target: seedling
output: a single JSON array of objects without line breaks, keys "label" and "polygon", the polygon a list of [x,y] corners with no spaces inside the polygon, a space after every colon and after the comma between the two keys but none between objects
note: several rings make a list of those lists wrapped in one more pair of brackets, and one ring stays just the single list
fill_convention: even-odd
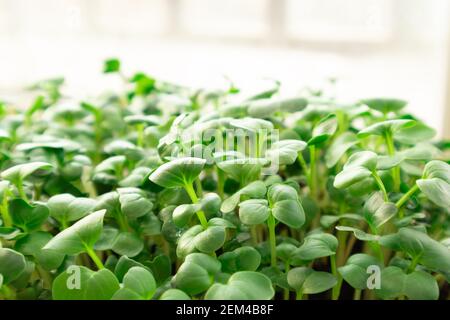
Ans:
[{"label": "seedling", "polygon": [[37,94],[31,105],[16,107],[3,101],[0,105],[0,299],[175,300],[204,299],[356,299],[448,299],[450,272],[450,173],[448,141],[434,141],[435,131],[406,111],[407,102],[399,99],[381,98],[366,99],[345,105],[327,95],[327,90],[302,90],[298,96],[282,97],[279,82],[270,82],[270,87],[248,94],[232,81],[223,88],[194,89],[165,82],[140,72],[129,75],[117,59],[105,61],[103,71],[124,81],[123,90],[99,95],[81,103],[70,100],[64,95],[63,79],[44,80],[31,87]]}]

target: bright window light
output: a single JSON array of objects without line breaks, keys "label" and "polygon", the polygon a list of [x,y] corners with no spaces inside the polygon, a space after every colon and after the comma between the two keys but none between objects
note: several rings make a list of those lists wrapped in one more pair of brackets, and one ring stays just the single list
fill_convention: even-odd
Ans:
[{"label": "bright window light", "polygon": [[222,1],[200,0],[181,0],[181,12],[182,30],[193,35],[221,36],[244,37],[261,37],[268,29],[266,22],[266,17],[269,0],[230,0]]},{"label": "bright window light", "polygon": [[338,42],[339,41],[350,41],[377,42],[384,41],[392,34],[393,28],[391,18],[393,1],[385,0],[303,0],[287,0],[286,11],[288,32],[292,37],[305,40]]}]

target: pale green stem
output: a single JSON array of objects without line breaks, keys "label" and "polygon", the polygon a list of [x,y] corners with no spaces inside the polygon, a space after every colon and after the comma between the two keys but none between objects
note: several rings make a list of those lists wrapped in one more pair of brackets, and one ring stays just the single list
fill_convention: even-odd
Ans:
[{"label": "pale green stem", "polygon": [[[189,196],[194,204],[198,203],[198,198],[192,185],[193,184],[190,184],[186,183],[184,187]],[[208,223],[205,215],[203,211],[201,210],[200,210],[196,212],[196,213],[199,220],[204,229],[205,229],[208,227]]]},{"label": "pale green stem", "polygon": [[259,245],[258,244],[258,232],[257,227],[255,224],[254,226],[250,226],[250,230],[252,238],[253,244],[255,246]]},{"label": "pale green stem", "polygon": [[119,209],[115,211],[115,216],[114,216],[121,230],[125,232],[128,232],[130,228],[129,227],[128,222],[126,218],[122,212]]},{"label": "pale green stem", "polygon": [[[371,245],[372,243],[371,247],[375,252],[377,254],[380,261],[384,266],[384,264],[385,260],[383,252],[380,245],[377,241],[370,241]],[[376,227],[372,225],[369,224],[370,229],[371,231],[374,235],[378,235],[378,231]]]},{"label": "pale green stem", "polygon": [[336,257],[335,255],[331,255],[330,258],[331,269],[332,273],[338,281],[336,285],[332,288],[332,300],[338,300],[339,298],[340,293],[342,284],[342,279],[338,272],[337,271]]},{"label": "pale green stem", "polygon": [[261,157],[263,142],[264,144],[264,135],[262,135],[258,133],[256,133],[256,158],[257,158]]},{"label": "pale green stem", "polygon": [[347,129],[347,123],[345,114],[342,110],[338,110],[337,112],[336,110],[336,114],[338,122],[338,135],[345,132]]},{"label": "pale green stem", "polygon": [[382,192],[384,197],[384,201],[387,202],[389,201],[388,195],[385,187],[383,182],[380,177],[376,171],[375,169],[372,173],[372,175],[374,178],[378,186]]},{"label": "pale green stem", "polygon": [[419,256],[414,257],[411,262],[407,270],[407,272],[408,274],[414,272],[418,263],[420,259],[421,255],[417,255]]},{"label": "pale green stem", "polygon": [[67,229],[69,225],[68,224],[66,220],[64,219],[63,218],[60,222],[60,229],[61,231]]},{"label": "pale green stem", "polygon": [[28,203],[28,199],[23,187],[23,183],[22,179],[19,179],[16,184],[17,189],[20,197],[21,198],[26,202]]},{"label": "pale green stem", "polygon": [[361,291],[362,293],[361,289],[355,289],[353,297],[353,300],[360,300],[361,298]]},{"label": "pale green stem", "polygon": [[406,193],[396,202],[396,206],[398,209],[402,207],[406,202],[419,188],[417,184],[416,184]]},{"label": "pale green stem", "polygon": [[276,245],[275,222],[275,219],[271,213],[267,221],[267,224],[269,232],[269,237],[271,256],[271,266],[275,268],[277,268],[277,264]]},{"label": "pale green stem", "polygon": [[10,287],[5,284],[3,284],[0,288],[0,292],[2,292],[5,298],[6,299],[10,300],[14,300],[15,298],[15,292]]},{"label": "pale green stem", "polygon": [[203,190],[200,178],[198,178],[195,180],[195,184],[197,192],[200,197],[202,197],[203,191]]},{"label": "pale green stem", "polygon": [[7,192],[5,192],[3,197],[3,201],[1,206],[0,209],[2,215],[2,219],[5,227],[11,227],[12,225],[12,220],[11,216],[9,212],[8,203],[8,199]]},{"label": "pale green stem", "polygon": [[137,146],[139,147],[143,147],[144,145],[144,125],[145,124],[141,123],[136,126],[137,132]]},{"label": "pale green stem", "polygon": [[311,194],[313,198],[316,198],[316,191],[317,193],[316,186],[317,183],[316,178],[316,147],[313,145],[309,147],[310,151],[310,169],[309,176],[310,186],[309,186]]},{"label": "pale green stem", "polygon": [[[288,289],[284,289],[284,300],[289,300],[290,296],[290,290]],[[285,271],[286,277],[290,269],[290,265],[289,261],[286,261],[285,264]]]},{"label": "pale green stem", "polygon": [[310,183],[309,176],[309,172],[308,167],[301,152],[299,152],[298,155],[298,159],[302,169],[306,176],[308,180],[308,186]]},{"label": "pale green stem", "polygon": [[224,172],[220,169],[217,167],[217,176],[218,182],[217,180],[218,187],[217,185],[218,195],[222,198],[220,199],[224,199],[224,185],[225,181]]},{"label": "pale green stem", "polygon": [[44,287],[48,289],[50,289],[52,286],[52,278],[49,272],[45,270],[45,269],[38,265],[37,264],[36,268],[39,275],[43,282]]},{"label": "pale green stem", "polygon": [[[401,178],[400,173],[400,168],[396,165],[392,170],[392,174],[394,182],[394,189],[397,193],[400,189]],[[394,156],[395,154],[395,150],[393,138],[392,133],[391,134],[390,132],[385,134],[385,139],[388,151],[389,156]]]},{"label": "pale green stem", "polygon": [[105,268],[102,262],[97,255],[93,249],[89,247],[85,247],[86,251],[86,252],[90,257],[95,264],[97,266],[98,270],[104,269]]}]

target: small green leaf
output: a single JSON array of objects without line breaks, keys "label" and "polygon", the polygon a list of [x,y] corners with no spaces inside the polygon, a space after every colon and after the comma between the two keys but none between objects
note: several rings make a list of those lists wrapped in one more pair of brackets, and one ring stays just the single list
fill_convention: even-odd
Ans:
[{"label": "small green leaf", "polygon": [[152,211],[153,203],[148,199],[146,197],[143,191],[137,188],[118,188],[120,206],[122,213],[130,219],[135,219],[144,216]]},{"label": "small green leaf", "polygon": [[26,267],[26,261],[24,256],[20,253],[11,249],[7,248],[0,248],[0,273],[3,277],[3,283],[7,284],[14,280],[18,278],[25,269]]},{"label": "small green leaf", "polygon": [[52,286],[52,294],[54,300],[110,300],[114,294],[120,287],[117,279],[112,272],[107,269],[103,269],[99,271],[95,272],[83,266],[71,266],[56,277]]},{"label": "small green leaf", "polygon": [[129,257],[133,257],[139,254],[143,250],[144,246],[143,240],[139,238],[139,236],[134,233],[130,232],[120,232],[113,241],[111,249],[115,252],[121,255],[125,255]]},{"label": "small green leaf", "polygon": [[177,206],[173,212],[173,221],[177,227],[183,227],[188,224],[188,223],[193,215],[194,216],[196,212],[200,210],[200,206],[196,204],[183,204],[179,206]]},{"label": "small green leaf", "polygon": [[397,152],[394,156],[378,156],[378,160],[377,167],[378,170],[387,170],[397,166],[407,161],[411,162],[414,161],[426,161],[431,160],[432,156],[433,156],[429,146],[425,145],[417,145],[415,147]]},{"label": "small green leaf", "polygon": [[146,268],[144,265],[134,260],[129,258],[126,256],[121,256],[114,268],[114,274],[115,274],[119,281],[123,281],[123,278],[125,275],[131,268],[136,267],[141,267]]},{"label": "small green leaf", "polygon": [[442,161],[434,160],[427,163],[424,169],[423,178],[416,181],[417,184],[422,192],[433,202],[437,205],[446,208],[450,208],[450,165]]},{"label": "small green leaf", "polygon": [[380,277],[381,279],[381,288],[376,290],[376,295],[383,299],[390,299],[405,295],[412,300],[437,300],[439,297],[439,288],[435,278],[429,274],[423,271],[417,271],[407,274],[400,268],[394,266],[390,266],[382,270]]},{"label": "small green leaf", "polygon": [[272,99],[260,99],[251,101],[248,107],[248,113],[251,117],[262,118],[266,118],[275,113],[280,111],[283,112],[295,112],[302,111],[306,107],[308,103],[306,99],[298,97],[292,97],[294,98]]},{"label": "small green leaf", "polygon": [[169,289],[163,293],[159,299],[162,300],[190,300],[190,298],[186,293],[181,290],[177,289]]},{"label": "small green leaf", "polygon": [[266,151],[266,157],[274,163],[281,165],[290,165],[294,163],[297,159],[298,153],[304,150],[307,145],[304,141],[298,140],[288,139],[286,140],[282,140],[278,141],[271,145],[270,149]]},{"label": "small green leaf", "polygon": [[354,168],[363,167],[371,171],[375,170],[377,165],[377,154],[373,152],[369,151],[362,151],[355,153],[351,156],[350,156],[348,160],[344,166],[344,170],[349,170]]},{"label": "small green leaf", "polygon": [[249,271],[242,271],[234,274],[229,278],[227,284],[214,283],[205,295],[205,300],[271,300],[275,293],[269,278],[261,273]]},{"label": "small green leaf", "polygon": [[159,118],[153,115],[141,115],[136,114],[136,115],[125,116],[124,120],[127,124],[132,125],[144,124],[148,126],[157,126],[161,124],[161,122]]},{"label": "small green leaf", "polygon": [[385,202],[381,193],[382,192],[376,192],[367,200],[365,204],[363,209],[363,213],[364,217],[368,224],[377,228],[378,228],[387,222],[395,216],[397,212],[397,208],[394,204],[389,202]]},{"label": "small green leaf", "polygon": [[17,228],[13,227],[0,227],[0,238],[7,240],[15,239],[16,237],[20,237],[21,233],[21,230]]},{"label": "small green leaf", "polygon": [[302,206],[299,200],[297,190],[291,186],[286,184],[276,183],[271,185],[268,191],[268,197],[271,208],[271,212],[274,217],[278,220],[287,225],[293,228],[299,228],[304,224],[305,220],[305,214]]},{"label": "small green leaf", "polygon": [[297,249],[293,253],[293,259],[299,259],[305,261],[310,261],[318,258],[330,256],[335,254],[337,249],[338,243],[337,239],[333,235],[324,233],[320,233],[316,234],[312,234],[306,237],[304,243]]},{"label": "small green leaf", "polygon": [[221,248],[225,242],[226,238],[226,232],[224,227],[218,226],[209,226],[207,229],[198,234],[195,238],[195,245],[197,249],[201,252],[206,253],[212,253]]},{"label": "small green leaf", "polygon": [[275,218],[279,221],[287,225],[292,228],[300,228],[305,222],[305,214],[303,208],[298,200],[282,200],[275,203],[272,208],[272,213]]},{"label": "small green leaf", "polygon": [[120,70],[120,62],[118,59],[112,58],[114,59],[109,59],[104,62],[103,71],[104,73],[108,73],[119,72]]},{"label": "small green leaf", "polygon": [[105,226],[102,230],[99,240],[95,243],[94,248],[96,250],[102,251],[107,250],[111,250],[115,241],[118,236],[120,232],[117,228],[109,226]]},{"label": "small green leaf", "polygon": [[196,246],[195,237],[203,231],[203,227],[200,225],[195,225],[182,234],[178,241],[177,247],[176,249],[176,253],[178,257],[182,258],[190,254],[191,253],[195,252],[196,248]]},{"label": "small green leaf", "polygon": [[52,165],[46,162],[28,162],[30,163],[20,164],[12,167],[6,170],[1,173],[1,178],[15,183],[24,179],[30,175],[39,171],[50,171],[53,167]]},{"label": "small green leaf", "polygon": [[64,230],[58,234],[45,245],[43,249],[46,250],[54,250],[61,253],[71,255],[75,255],[85,251],[88,248],[92,248],[96,242],[100,237],[103,226],[103,218],[107,210],[100,210],[90,214],[77,222],[70,227]]},{"label": "small green leaf", "polygon": [[420,142],[431,140],[437,134],[436,130],[428,126],[421,122],[417,122],[415,126],[403,128],[397,131],[394,138],[398,141],[404,144],[415,145]]},{"label": "small green leaf", "polygon": [[403,100],[387,98],[376,98],[372,99],[366,99],[361,101],[370,108],[381,112],[385,114],[389,113],[390,112],[397,112],[404,108],[406,106],[407,102]]},{"label": "small green leaf", "polygon": [[337,280],[332,274],[325,272],[319,272],[307,267],[297,267],[299,268],[294,268],[289,271],[287,277],[288,284],[298,292],[299,291],[305,294],[315,294],[323,292],[328,290],[332,288],[337,284]]},{"label": "small green leaf", "polygon": [[393,133],[395,138],[395,133],[402,129],[415,126],[416,121],[412,120],[398,119],[393,120],[388,120],[381,122],[376,123],[358,132],[358,138],[364,138],[373,135],[381,136],[385,135],[389,133]]},{"label": "small green leaf", "polygon": [[178,270],[173,280],[175,287],[191,295],[199,294],[207,290],[213,283],[213,276],[221,271],[221,263],[216,259],[208,255],[201,253],[193,253],[188,255],[183,263]]},{"label": "small green leaf", "polygon": [[294,253],[297,248],[294,244],[285,242],[278,245],[277,244],[276,250],[277,258],[278,258],[285,262],[290,262],[292,254]]},{"label": "small green leaf", "polygon": [[162,165],[155,170],[149,177],[151,181],[166,188],[184,187],[186,184],[190,184],[196,179],[203,169],[206,162],[206,160],[198,158],[180,158],[171,161]]},{"label": "small green leaf", "polygon": [[256,271],[259,266],[261,262],[261,256],[257,250],[252,247],[246,246],[235,249],[234,251],[224,253],[218,258],[221,263],[223,272],[232,273],[239,271]]},{"label": "small green leaf", "polygon": [[268,207],[268,201],[263,199],[252,199],[239,203],[239,217],[242,223],[249,225],[255,225],[264,223],[270,215],[270,211]]},{"label": "small green leaf", "polygon": [[297,190],[293,188],[293,187],[286,184],[278,183],[271,185],[269,189],[268,190],[268,195],[267,195],[270,203],[273,204],[280,201],[287,200],[298,200],[298,195]]},{"label": "small green leaf", "polygon": [[351,132],[345,132],[334,140],[326,152],[325,157],[326,164],[328,168],[335,166],[348,150],[359,142],[355,134]]},{"label": "small green leaf", "polygon": [[234,119],[230,121],[230,126],[236,128],[245,130],[251,132],[258,132],[261,130],[272,130],[274,126],[273,126],[272,122],[266,120],[255,118],[244,118],[242,119]]},{"label": "small green leaf", "polygon": [[64,255],[54,251],[50,250],[44,250],[43,247],[52,239],[52,235],[49,233],[41,231],[31,233],[17,240],[15,245],[15,249],[23,254],[35,257],[40,266],[47,270],[51,270],[55,269],[60,266],[64,259]]},{"label": "small green leaf", "polygon": [[367,282],[368,278],[371,274],[367,272],[369,266],[377,266],[381,268],[380,261],[376,258],[366,254],[354,254],[349,258],[344,266],[338,268],[338,272],[342,275],[343,279],[350,284],[353,288],[357,289],[362,290],[367,288]]},{"label": "small green leaf", "polygon": [[226,236],[226,232],[224,227],[220,226],[211,226],[206,229],[199,225],[197,225],[192,227],[183,234],[180,238],[178,242],[177,250],[177,254],[179,257],[183,257],[197,250],[201,252],[208,253],[212,253],[221,248],[225,242]]},{"label": "small green leaf", "polygon": [[418,262],[423,265],[435,270],[450,270],[450,251],[441,243],[431,238],[425,233],[416,230],[412,228],[401,228],[397,233],[381,237],[380,244],[393,250],[406,252],[408,254],[413,258],[418,258]]},{"label": "small green leaf", "polygon": [[219,195],[215,193],[207,193],[201,198],[199,202],[201,206],[201,210],[208,216],[214,216],[218,214],[219,213],[222,201]]},{"label": "small green leaf", "polygon": [[25,231],[30,232],[39,229],[43,223],[48,219],[49,213],[47,206],[39,204],[34,206],[29,204],[25,201],[21,199],[14,199],[9,202],[9,210],[11,213],[13,224],[19,227]]},{"label": "small green leaf", "polygon": [[228,220],[221,218],[216,217],[211,219],[208,222],[208,226],[216,226],[226,228],[236,229],[236,227],[233,223]]},{"label": "small green leaf", "polygon": [[440,179],[436,178],[430,179],[421,179],[416,181],[417,184],[422,192],[433,202],[437,205],[446,208],[450,208],[450,184]]},{"label": "small green leaf", "polygon": [[336,226],[335,228],[340,231],[342,231],[353,232],[354,236],[359,240],[364,241],[377,241],[381,238],[377,235],[375,235],[367,233],[359,229],[353,227],[345,226]]},{"label": "small green leaf", "polygon": [[261,181],[256,181],[251,183],[244,187],[228,198],[224,200],[221,206],[220,210],[225,213],[233,211],[239,203],[242,196],[246,196],[250,198],[262,198],[266,195],[267,189],[265,184]]},{"label": "small green leaf", "polygon": [[150,268],[153,275],[157,283],[160,284],[164,282],[168,278],[171,276],[172,267],[172,263],[169,257],[163,254],[156,256],[153,260],[146,263],[146,265]]},{"label": "small green leaf", "polygon": [[346,188],[367,178],[371,176],[372,172],[376,169],[377,163],[377,156],[374,152],[368,151],[363,151],[352,154],[344,166],[342,171],[335,177],[334,187],[339,189]]},{"label": "small green leaf", "polygon": [[319,144],[327,140],[336,132],[338,125],[337,119],[335,114],[330,114],[324,118],[320,120],[314,128],[312,134],[312,138],[308,142],[308,146]]},{"label": "small green leaf", "polygon": [[348,220],[359,221],[364,220],[362,219],[364,218],[359,215],[355,214],[342,214],[338,216],[330,215],[322,215],[320,219],[320,223],[323,228],[328,228],[330,227],[337,222],[341,220],[348,219]]},{"label": "small green leaf", "polygon": [[60,221],[69,222],[78,220],[84,217],[93,211],[96,204],[95,200],[87,198],[77,198],[70,194],[65,193],[53,196],[48,200],[47,204],[49,211],[50,216]]},{"label": "small green leaf", "polygon": [[237,181],[241,183],[241,185],[245,185],[259,178],[262,167],[268,163],[268,159],[256,158],[244,158],[242,159],[227,160],[222,162],[217,163],[217,166],[232,178]]},{"label": "small green leaf", "polygon": [[371,176],[371,171],[366,168],[362,167],[357,167],[350,169],[341,171],[335,178],[333,186],[338,189],[343,189],[353,185],[356,183],[361,181]]},{"label": "small green leaf", "polygon": [[128,270],[123,279],[123,287],[116,292],[112,298],[114,300],[136,300],[136,296],[140,300],[150,300],[153,296],[156,290],[156,283],[154,278],[151,272],[144,268],[136,266]]}]

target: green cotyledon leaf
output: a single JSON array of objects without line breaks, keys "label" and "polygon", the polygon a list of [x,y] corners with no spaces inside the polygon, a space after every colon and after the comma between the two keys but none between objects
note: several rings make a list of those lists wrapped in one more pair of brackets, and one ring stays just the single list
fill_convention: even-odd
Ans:
[{"label": "green cotyledon leaf", "polygon": [[34,173],[40,171],[49,171],[54,167],[50,163],[44,162],[30,162],[28,163],[20,164],[7,169],[1,173],[1,178],[15,183],[19,180],[22,180]]},{"label": "green cotyledon leaf", "polygon": [[120,287],[118,280],[112,272],[107,269],[103,269],[99,271],[95,272],[83,266],[77,266],[73,265],[68,268],[57,276],[53,282],[52,289],[52,295],[54,300],[110,300]]},{"label": "green cotyledon leaf", "polygon": [[195,225],[189,229],[179,238],[176,251],[178,257],[184,257],[193,252],[198,251],[206,253],[212,253],[221,248],[225,242],[226,238],[226,231],[225,227],[221,226],[209,226],[205,229],[200,225]]},{"label": "green cotyledon leaf", "polygon": [[421,264],[432,269],[441,271],[450,270],[450,250],[441,243],[433,239],[425,233],[416,230],[412,228],[401,228],[397,233],[388,235],[382,236],[379,241],[381,245],[397,251],[402,251],[408,254],[411,258],[416,259]]},{"label": "green cotyledon leaf", "polygon": [[88,215],[58,234],[47,243],[44,247],[45,250],[53,250],[64,254],[75,255],[85,251],[88,248],[92,248],[96,242],[100,237],[103,226],[103,218],[107,210],[99,210]]},{"label": "green cotyledon leaf", "polygon": [[290,270],[287,277],[288,284],[296,291],[300,291],[304,294],[315,294],[323,292],[329,290],[337,284],[337,279],[331,274],[326,272],[322,272],[316,271],[311,268],[303,267],[298,267]]},{"label": "green cotyledon leaf", "polygon": [[417,180],[416,182],[421,191],[433,202],[437,205],[446,208],[450,208],[450,165],[442,161],[436,160],[432,160],[426,164],[424,170],[422,179]]},{"label": "green cotyledon leaf", "polygon": [[376,123],[364,129],[360,130],[357,134],[359,138],[364,138],[373,135],[382,136],[388,133],[393,133],[395,138],[395,133],[399,131],[404,128],[413,127],[416,123],[416,121],[408,119],[396,119],[394,120],[388,120],[381,122]]},{"label": "green cotyledon leaf", "polygon": [[198,158],[191,158],[181,158],[173,160],[162,165],[150,174],[149,179],[153,182],[166,188],[184,187],[187,184],[191,184],[198,176],[201,172],[206,163],[206,160]]},{"label": "green cotyledon leaf", "polygon": [[172,281],[175,287],[191,295],[195,295],[205,291],[214,283],[213,276],[220,272],[221,268],[220,262],[214,257],[201,253],[192,253],[185,258],[185,260],[178,270]]},{"label": "green cotyledon leaf", "polygon": [[335,177],[334,183],[334,187],[338,189],[346,188],[367,178],[371,176],[377,165],[377,156],[374,152],[368,151],[362,151],[353,154],[348,160],[344,166],[342,171]]},{"label": "green cotyledon leaf", "polygon": [[234,273],[228,280],[226,284],[214,283],[205,294],[205,300],[270,300],[275,294],[272,284],[269,278],[261,273],[249,271],[239,271],[241,272]]},{"label": "green cotyledon leaf", "polygon": [[116,291],[112,298],[114,300],[150,300],[153,296],[156,290],[156,283],[154,278],[151,272],[144,268],[138,266],[130,268],[123,278],[123,287]]}]

